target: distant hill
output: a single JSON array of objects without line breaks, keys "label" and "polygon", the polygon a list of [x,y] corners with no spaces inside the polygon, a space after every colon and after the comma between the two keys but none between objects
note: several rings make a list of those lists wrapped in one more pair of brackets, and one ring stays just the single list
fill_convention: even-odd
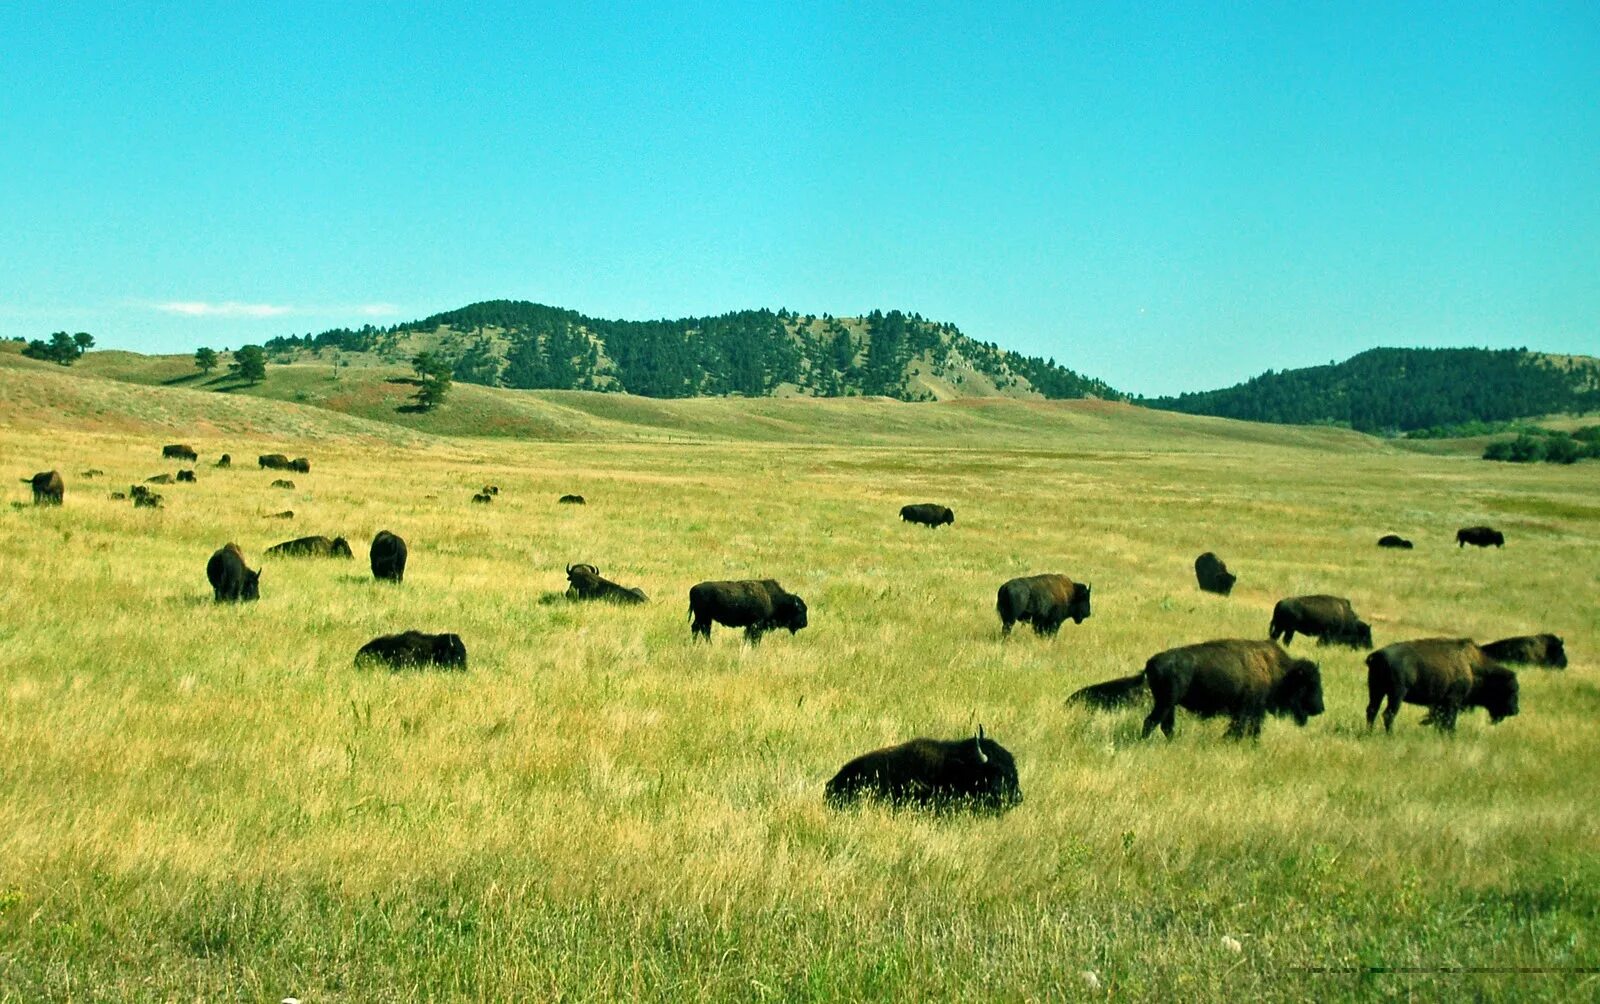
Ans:
[{"label": "distant hill", "polygon": [[1265,373],[1233,387],[1139,401],[1146,406],[1185,413],[1285,424],[1332,424],[1372,433],[1415,430],[1600,409],[1600,360],[1583,356],[1556,356],[1523,350],[1378,348],[1361,353],[1341,363]]},{"label": "distant hill", "polygon": [[457,381],[508,388],[618,391],[655,398],[711,396],[882,396],[905,400],[938,400],[963,397],[1070,398],[1126,399],[1102,381],[1082,376],[1048,359],[1024,356],[965,336],[955,326],[892,310],[849,319],[753,309],[709,317],[646,321],[602,320],[569,310],[521,301],[486,301],[389,328],[334,329],[320,334],[272,339],[264,348],[284,362],[310,352],[372,353],[396,363],[423,349],[441,351],[454,360]]}]

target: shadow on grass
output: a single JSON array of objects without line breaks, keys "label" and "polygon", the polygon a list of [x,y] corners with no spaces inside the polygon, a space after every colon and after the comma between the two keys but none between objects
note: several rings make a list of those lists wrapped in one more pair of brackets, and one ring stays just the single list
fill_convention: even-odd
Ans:
[{"label": "shadow on grass", "polygon": [[423,405],[416,403],[397,406],[395,412],[403,414],[417,414],[426,413],[429,409]]},{"label": "shadow on grass", "polygon": [[398,376],[394,376],[385,379],[385,383],[398,385],[415,386],[421,387],[422,382],[419,378]]},{"label": "shadow on grass", "polygon": [[201,379],[205,375],[197,372],[177,376],[161,381],[161,386],[172,386],[192,383]]}]

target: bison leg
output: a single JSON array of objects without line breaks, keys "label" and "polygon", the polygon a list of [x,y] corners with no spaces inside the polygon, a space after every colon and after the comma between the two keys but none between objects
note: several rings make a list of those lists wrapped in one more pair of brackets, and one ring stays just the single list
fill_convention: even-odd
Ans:
[{"label": "bison leg", "polygon": [[1065,618],[1058,616],[1051,616],[1040,622],[1036,621],[1036,629],[1039,634],[1052,637],[1057,634]]},{"label": "bison leg", "polygon": [[1451,733],[1455,731],[1457,717],[1461,706],[1454,702],[1446,702],[1434,706],[1431,712],[1432,724],[1442,732]]},{"label": "bison leg", "polygon": [[692,637],[700,637],[707,641],[710,641],[711,623],[711,619],[696,612],[691,627],[691,633]]},{"label": "bison leg", "polygon": [[1174,729],[1175,704],[1165,703],[1158,699],[1156,705],[1145,719],[1141,735],[1142,739],[1149,737],[1158,725],[1167,739],[1172,739]]},{"label": "bison leg", "polygon": [[747,642],[753,645],[760,643],[764,629],[761,625],[750,625],[745,630],[745,638]]},{"label": "bison leg", "polygon": [[1003,613],[1001,614],[1002,628],[1002,637],[1009,637],[1014,623],[1013,619],[1009,618]]},{"label": "bison leg", "polygon": [[1386,733],[1392,732],[1393,723],[1405,696],[1405,689],[1401,687],[1396,687],[1389,692],[1386,706],[1383,717]]},{"label": "bison leg", "polygon": [[1376,690],[1369,690],[1369,702],[1366,709],[1366,721],[1369,732],[1374,726],[1376,718],[1384,697],[1383,692]]}]

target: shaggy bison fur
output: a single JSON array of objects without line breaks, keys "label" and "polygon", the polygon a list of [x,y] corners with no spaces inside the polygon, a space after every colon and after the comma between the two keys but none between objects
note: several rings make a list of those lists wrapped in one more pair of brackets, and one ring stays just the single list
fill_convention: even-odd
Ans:
[{"label": "shaggy bison fur", "polygon": [[1314,662],[1292,657],[1274,642],[1253,640],[1217,640],[1168,650],[1151,657],[1142,673],[1155,702],[1144,723],[1142,736],[1148,737],[1158,725],[1170,740],[1173,733],[1175,709],[1179,707],[1203,717],[1227,715],[1232,719],[1227,735],[1234,738],[1258,736],[1266,713],[1291,717],[1301,726],[1324,710],[1320,670]]},{"label": "shaggy bison fur", "polygon": [[461,638],[454,633],[432,634],[415,631],[408,631],[400,634],[377,637],[358,650],[355,661],[358,666],[373,662],[380,662],[395,670],[433,666],[441,668],[465,671],[467,667],[467,653]]},{"label": "shaggy bison fur", "polygon": [[1461,708],[1482,707],[1488,710],[1492,724],[1517,714],[1519,687],[1515,673],[1499,664],[1468,638],[1432,638],[1392,644],[1367,656],[1369,701],[1365,715],[1370,730],[1381,706],[1387,700],[1383,716],[1386,731],[1392,731],[1394,719],[1402,702],[1426,706],[1430,709],[1423,721],[1445,731],[1453,731]]},{"label": "shaggy bison fur", "polygon": [[981,724],[975,737],[955,740],[913,739],[908,742],[870,752],[850,760],[825,786],[825,801],[834,808],[842,808],[864,797],[895,805],[940,810],[963,809],[996,812],[1004,811],[1022,801],[1013,754],[985,736]]},{"label": "shaggy bison fur", "polygon": [[1561,637],[1550,634],[1541,634],[1533,636],[1522,636],[1503,639],[1482,646],[1483,651],[1491,658],[1503,663],[1539,665],[1562,670],[1569,665]]},{"label": "shaggy bison fur", "polygon": [[1003,634],[1008,636],[1015,622],[1029,623],[1038,635],[1054,635],[1068,617],[1077,625],[1091,615],[1091,586],[1076,582],[1062,574],[1042,574],[1009,580],[999,588],[997,596],[997,611],[1001,620]]},{"label": "shaggy bison fur", "polygon": [[215,551],[208,561],[206,570],[208,579],[214,591],[214,601],[219,602],[253,601],[259,599],[259,570],[250,570],[246,565],[242,552],[236,544],[230,542],[222,548]]},{"label": "shaggy bison fur", "polygon": [[1141,702],[1148,691],[1143,672],[1137,674],[1083,687],[1069,696],[1066,703],[1070,705],[1083,705],[1095,709],[1110,710]]},{"label": "shaggy bison fur", "polygon": [[64,497],[64,482],[58,471],[51,471],[38,473],[29,478],[22,478],[22,482],[30,485],[34,505],[61,505]]},{"label": "shaggy bison fur", "polygon": [[954,523],[953,511],[946,506],[929,503],[904,505],[900,511],[900,518],[904,521],[924,525],[931,528]]},{"label": "shaggy bison fur", "polygon": [[786,591],[774,580],[701,581],[689,590],[689,611],[692,635],[709,639],[712,621],[730,627],[744,627],[747,642],[757,643],[766,631],[786,628],[793,634],[808,625],[806,605],[801,597]]},{"label": "shaggy bison fur", "polygon": [[1198,584],[1201,590],[1226,596],[1230,594],[1237,580],[1236,575],[1230,572],[1223,561],[1214,553],[1209,551],[1196,558],[1194,566]]},{"label": "shaggy bison fur", "polygon": [[401,537],[386,530],[381,530],[374,538],[370,546],[369,557],[371,569],[375,579],[382,581],[403,582],[407,556],[407,545]]},{"label": "shaggy bison fur", "polygon": [[1470,544],[1480,547],[1504,547],[1504,536],[1502,532],[1487,526],[1476,526],[1458,529],[1456,536],[1458,548]]},{"label": "shaggy bison fur", "polygon": [[1371,627],[1356,615],[1348,599],[1326,595],[1312,595],[1282,599],[1275,606],[1269,629],[1269,636],[1275,641],[1281,637],[1284,645],[1289,645],[1297,632],[1318,638],[1320,645],[1337,644],[1355,648],[1372,648]]}]

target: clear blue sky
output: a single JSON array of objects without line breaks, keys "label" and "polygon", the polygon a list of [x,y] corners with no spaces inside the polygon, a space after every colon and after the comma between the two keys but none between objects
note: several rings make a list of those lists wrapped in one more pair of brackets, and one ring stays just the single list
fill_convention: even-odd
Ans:
[{"label": "clear blue sky", "polygon": [[1428,14],[1404,4],[1137,4],[876,6],[700,3],[669,7],[501,4],[457,5],[22,3],[0,5],[0,336],[90,330],[103,346],[182,352],[360,323],[393,323],[488,298],[525,298],[613,318],[671,317],[764,306],[842,315],[896,307],[956,323],[969,335],[1057,360],[1128,391],[1154,393],[1223,385],[1264,369],[1319,363],[1377,345],[1489,345],[1600,353],[1600,3],[1443,4]]}]

